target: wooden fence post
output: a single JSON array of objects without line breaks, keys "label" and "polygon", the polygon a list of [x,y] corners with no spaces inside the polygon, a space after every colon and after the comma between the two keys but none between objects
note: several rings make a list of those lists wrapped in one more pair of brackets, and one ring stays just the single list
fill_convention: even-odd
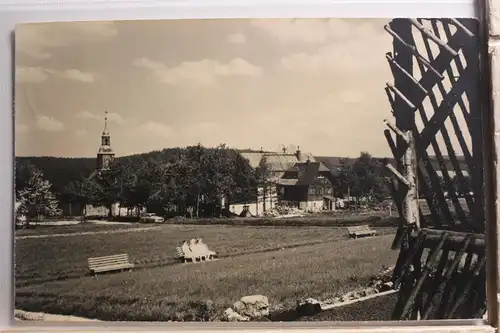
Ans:
[{"label": "wooden fence post", "polygon": [[407,131],[405,134],[407,138],[408,146],[407,150],[405,152],[403,162],[404,163],[405,177],[408,183],[408,190],[406,194],[404,207],[405,217],[408,224],[420,228],[418,196],[417,177],[417,162],[413,136],[411,131]]}]

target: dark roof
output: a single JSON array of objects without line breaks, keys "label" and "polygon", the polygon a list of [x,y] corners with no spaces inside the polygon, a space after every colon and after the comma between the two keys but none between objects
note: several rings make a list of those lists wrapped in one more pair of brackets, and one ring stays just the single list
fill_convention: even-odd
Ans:
[{"label": "dark roof", "polygon": [[282,185],[294,185],[305,186],[313,184],[319,175],[321,163],[317,162],[300,162],[302,163],[297,163],[286,171],[282,178],[279,182]]},{"label": "dark roof", "polygon": [[297,163],[299,178],[298,176],[298,181],[297,185],[309,185],[313,183],[319,175],[319,171],[321,163],[317,162],[311,162],[307,163]]},{"label": "dark roof", "polygon": [[320,162],[326,166],[330,171],[334,171],[337,167],[338,168],[342,166],[342,161],[344,160],[351,163],[356,159],[352,158],[347,158],[332,156],[315,156],[315,160]]}]

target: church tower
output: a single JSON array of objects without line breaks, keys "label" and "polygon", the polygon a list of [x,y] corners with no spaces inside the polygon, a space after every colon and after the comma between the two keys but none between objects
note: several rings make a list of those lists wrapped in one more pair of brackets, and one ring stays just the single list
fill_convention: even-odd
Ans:
[{"label": "church tower", "polygon": [[108,112],[105,110],[105,122],[103,131],[101,137],[101,145],[98,152],[97,157],[97,169],[100,170],[106,168],[111,164],[114,159],[115,155],[111,147],[111,140],[107,125],[107,116]]}]

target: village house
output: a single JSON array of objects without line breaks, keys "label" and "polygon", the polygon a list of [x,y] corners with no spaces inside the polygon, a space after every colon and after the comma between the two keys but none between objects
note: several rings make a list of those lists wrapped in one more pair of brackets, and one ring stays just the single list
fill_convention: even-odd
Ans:
[{"label": "village house", "polygon": [[251,202],[232,202],[230,206],[230,212],[239,215],[247,211],[253,216],[257,216],[270,209],[274,209],[277,205],[293,207],[308,211],[335,210],[331,172],[323,163],[319,162],[310,154],[304,153],[299,148],[293,153],[288,153],[285,149],[281,152],[272,152],[245,150],[240,152],[241,156],[247,159],[251,167],[256,169],[264,158],[270,174],[268,181],[269,186],[259,186],[257,198]]}]

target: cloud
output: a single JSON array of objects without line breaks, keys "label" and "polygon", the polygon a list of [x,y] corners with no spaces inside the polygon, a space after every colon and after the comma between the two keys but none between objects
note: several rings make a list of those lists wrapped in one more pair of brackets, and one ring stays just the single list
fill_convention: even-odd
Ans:
[{"label": "cloud", "polygon": [[245,60],[240,58],[235,58],[224,64],[215,60],[205,59],[195,62],[184,62],[177,66],[168,68],[165,64],[144,57],[134,61],[134,66],[150,69],[160,82],[162,82],[173,85],[187,85],[195,83],[205,86],[213,86],[217,84],[220,77],[242,76],[255,77],[261,76],[263,72],[262,68],[251,64]]},{"label": "cloud", "polygon": [[[379,55],[387,53],[387,45],[391,45],[391,36],[383,31],[383,29],[375,30],[371,24],[358,25],[352,24],[353,28],[351,38],[346,38],[338,37],[318,47],[314,51],[306,52],[300,52],[287,55],[281,58],[280,65],[286,70],[311,75],[319,75],[323,74],[330,75],[334,74],[339,77],[342,75],[349,77],[353,75],[363,75],[367,77],[374,73],[385,73],[388,68],[384,58]],[[373,53],[375,56],[367,56],[367,52]]]},{"label": "cloud", "polygon": [[189,136],[212,135],[216,133],[220,133],[223,128],[221,124],[216,122],[208,121],[203,121],[201,122],[200,122],[188,125],[184,130],[185,133]]},{"label": "cloud", "polygon": [[78,113],[75,117],[79,119],[86,120],[100,120],[104,118],[102,115],[102,117],[93,113],[86,111],[85,111]]},{"label": "cloud", "polygon": [[42,82],[48,79],[49,77],[54,76],[69,80],[77,81],[85,83],[93,82],[95,78],[93,74],[89,73],[86,73],[76,69],[69,69],[61,71],[48,68],[38,67],[26,67],[20,66],[16,67],[15,78],[16,82],[23,83],[37,83]]},{"label": "cloud", "polygon": [[228,36],[228,42],[231,43],[238,44],[242,44],[246,42],[246,40],[245,36],[241,33],[233,33]]},{"label": "cloud", "polygon": [[89,132],[85,129],[77,129],[75,132],[75,136],[80,137],[85,137],[88,133]]},{"label": "cloud", "polygon": [[[74,116],[78,119],[85,120],[94,120],[103,121],[105,116],[104,113],[100,115],[98,114],[92,113],[88,111],[84,111],[79,113],[78,113]],[[108,120],[117,124],[120,125],[124,124],[126,121],[122,116],[118,114],[113,112],[109,112],[107,115]]]},{"label": "cloud", "polygon": [[251,25],[265,32],[282,43],[297,43],[324,44],[334,40],[338,41],[343,40],[354,40],[361,36],[363,41],[368,40],[366,33],[370,33],[383,26],[385,20],[380,20],[380,25],[375,20],[367,21],[368,20],[344,19],[316,19],[303,18],[299,19],[255,19],[251,20]]},{"label": "cloud", "polygon": [[94,81],[94,75],[90,73],[86,73],[76,69],[66,69],[68,70],[60,71],[54,71],[55,74],[61,77],[71,80],[78,81],[86,83],[90,83]]},{"label": "cloud", "polygon": [[163,124],[156,122],[150,121],[139,126],[133,131],[130,133],[136,136],[154,136],[166,139],[172,136],[174,132],[173,128]]},{"label": "cloud", "polygon": [[119,125],[120,125],[126,122],[126,120],[120,115],[116,113],[110,112],[108,114],[108,120],[112,122],[114,122]]},{"label": "cloud", "polygon": [[103,21],[99,22],[76,22],[70,23],[69,32],[81,38],[87,39],[102,40],[100,39],[106,40],[114,37],[118,34],[118,30],[115,22],[111,21]]},{"label": "cloud", "polygon": [[36,117],[37,125],[38,129],[45,131],[52,132],[56,132],[63,131],[65,128],[64,124],[55,118],[47,116],[41,115]]},{"label": "cloud", "polygon": [[250,21],[252,25],[266,32],[270,35],[274,37],[279,41],[285,43],[295,42],[316,43],[320,43],[324,42],[328,39],[330,32],[330,28],[327,20],[309,19],[255,19]]},{"label": "cloud", "polygon": [[15,44],[16,52],[20,52],[39,60],[45,60],[53,57],[49,49],[71,45],[77,45],[82,42],[87,41],[97,42],[101,41],[105,41],[115,37],[118,32],[115,22],[61,22],[55,23],[51,22],[49,23],[44,23],[22,24],[16,27],[16,39]]},{"label": "cloud", "polygon": [[28,133],[30,131],[30,127],[28,125],[22,124],[16,124],[15,129],[15,133],[18,134]]},{"label": "cloud", "polygon": [[344,108],[349,108],[355,105],[355,104],[359,104],[368,99],[372,96],[367,97],[365,93],[360,91],[357,91],[353,89],[342,89],[337,92],[329,94],[323,99],[318,102],[319,110],[334,110],[339,113],[339,107]]},{"label": "cloud", "polygon": [[20,67],[16,67],[15,76],[15,81],[23,83],[36,83],[44,81],[48,78],[48,74],[46,70],[40,67],[24,67],[18,66]]}]

